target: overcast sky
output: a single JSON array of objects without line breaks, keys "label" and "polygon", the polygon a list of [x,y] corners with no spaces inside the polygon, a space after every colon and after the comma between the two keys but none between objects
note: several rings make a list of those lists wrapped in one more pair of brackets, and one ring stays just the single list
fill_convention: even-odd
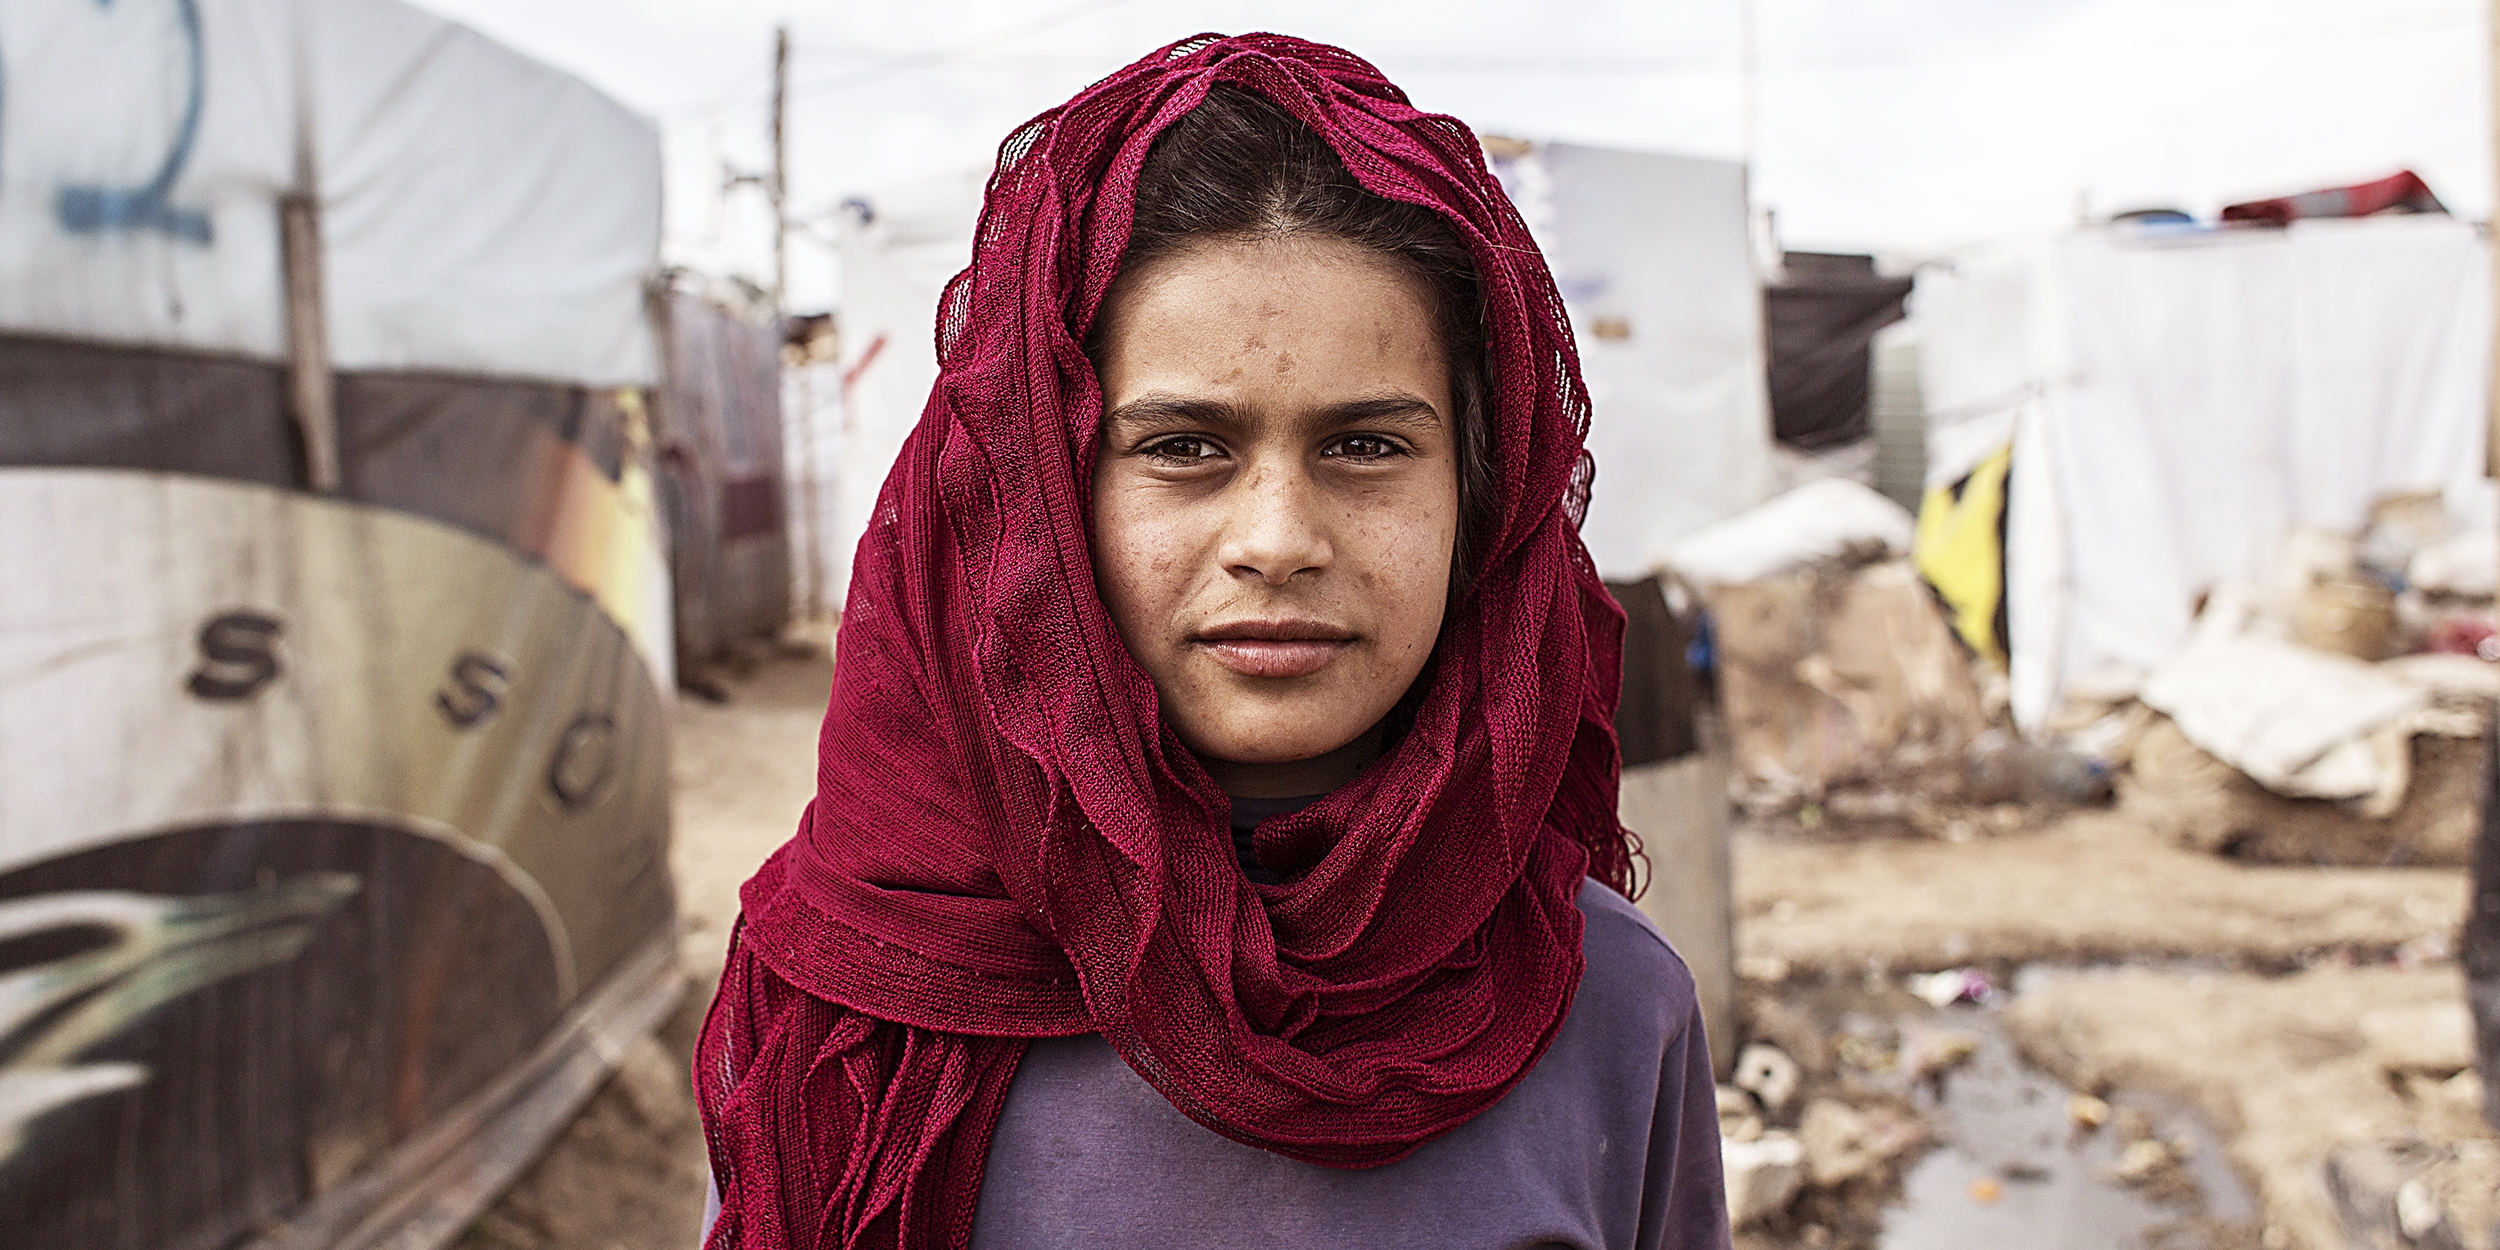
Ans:
[{"label": "overcast sky", "polygon": [[[667,249],[671,260],[718,272],[768,273],[768,219],[754,190],[722,191],[724,171],[763,165],[772,28],[787,22],[793,38],[792,211],[820,215],[846,195],[985,164],[1009,128],[1156,46],[1198,31],[1276,30],[1344,45],[1378,64],[1423,107],[1455,114],[1484,132],[1740,159],[1751,149],[1756,206],[1774,210],[1787,244],[1914,253],[2059,229],[2088,214],[2162,203],[2207,215],[2229,201],[2415,170],[2461,215],[2486,217],[2493,194],[2486,0],[1753,0],[1752,142],[1748,145],[1745,0],[1598,0],[1531,4],[1462,0],[846,0],[416,0],[588,80],[660,123],[669,165]],[[830,251],[805,238],[792,246],[793,304],[822,305],[837,289]]]}]

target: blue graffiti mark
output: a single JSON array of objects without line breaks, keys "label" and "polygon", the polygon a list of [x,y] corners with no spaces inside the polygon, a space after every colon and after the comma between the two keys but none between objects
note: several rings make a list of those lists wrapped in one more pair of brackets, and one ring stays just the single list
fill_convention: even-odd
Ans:
[{"label": "blue graffiti mark", "polygon": [[[64,185],[55,193],[55,216],[64,230],[81,235],[153,229],[187,242],[205,245],[213,243],[212,223],[204,210],[171,204],[170,190],[191,156],[204,104],[204,54],[197,0],[174,0],[188,45],[189,88],[184,114],[172,146],[152,178],[141,186]],[[97,0],[99,7],[109,8],[113,0]]]}]

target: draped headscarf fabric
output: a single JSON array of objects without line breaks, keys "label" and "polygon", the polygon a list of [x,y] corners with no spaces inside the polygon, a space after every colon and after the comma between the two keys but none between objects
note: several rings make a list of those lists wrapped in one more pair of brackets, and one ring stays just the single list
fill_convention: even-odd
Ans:
[{"label": "draped headscarf fabric", "polygon": [[[968,267],[944,292],[937,329],[941,374],[859,544],[820,749],[819,790],[797,833],[742,889],[743,919],[696,1056],[695,1079],[722,1205],[711,1247],[963,1246],[989,1142],[1026,1039],[1097,1032],[1173,1106],[1217,1134],[1314,1164],[1360,1168],[1395,1161],[1492,1105],[1533,1067],[1564,1021],[1582,970],[1577,888],[1585,876],[1628,890],[1631,849],[1616,819],[1615,705],[1622,621],[1576,535],[1591,475],[1582,447],[1589,409],[1562,303],[1541,257],[1464,125],[1416,110],[1376,69],[1343,51],[1282,36],[1197,37],[1158,51],[1016,130],[1001,147]],[[1484,297],[1496,503],[1466,595],[1452,604],[1407,729],[1356,781],[1257,832],[1257,854],[1289,879],[1254,885],[1237,866],[1225,796],[1158,716],[1155,688],[1125,648],[1094,586],[1089,545],[1090,475],[1103,397],[1080,343],[1115,276],[1130,230],[1138,172],[1156,135],[1221,83],[1259,93],[1324,137],[1367,191],[1436,210],[1472,248]]]}]

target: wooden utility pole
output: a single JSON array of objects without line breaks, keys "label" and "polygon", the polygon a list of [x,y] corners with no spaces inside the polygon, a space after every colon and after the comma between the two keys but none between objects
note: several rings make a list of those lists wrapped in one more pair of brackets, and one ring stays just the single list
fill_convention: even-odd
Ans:
[{"label": "wooden utility pole", "polygon": [[341,477],[333,383],[326,340],[326,320],[318,207],[312,195],[294,192],[279,199],[281,255],[289,367],[289,410],[300,435],[309,490],[324,494],[337,493]]},{"label": "wooden utility pole", "polygon": [[773,245],[774,266],[772,291],[775,315],[786,313],[788,219],[785,200],[787,185],[787,95],[790,40],[788,26],[777,26],[773,70],[771,138],[772,144],[772,167],[767,189],[775,225]]}]

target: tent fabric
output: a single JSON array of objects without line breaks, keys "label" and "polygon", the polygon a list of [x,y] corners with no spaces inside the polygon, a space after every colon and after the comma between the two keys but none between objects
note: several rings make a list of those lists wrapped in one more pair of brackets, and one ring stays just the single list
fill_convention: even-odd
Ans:
[{"label": "tent fabric", "polygon": [[1594,409],[1588,441],[1598,478],[1583,536],[1603,577],[1633,582],[1664,570],[1669,549],[1683,536],[1767,499],[1772,479],[1761,294],[1753,266],[1744,168],[1733,162],[1545,142],[1493,163],[1552,266],[1572,323]]},{"label": "tent fabric", "polygon": [[713,659],[738,640],[774,634],[789,620],[790,546],[785,526],[779,326],[758,322],[691,293],[677,290],[666,298],[667,379],[657,396],[657,459],[668,501],[679,666]]},{"label": "tent fabric", "polygon": [[2288,196],[2233,204],[2220,211],[2224,222],[2242,221],[2281,225],[2303,218],[2360,217],[2391,210],[2428,213],[2446,212],[2442,204],[2418,175],[2408,170],[2369,182]]},{"label": "tent fabric", "polygon": [[[664,620],[654,629],[650,600],[668,589],[649,528],[648,473],[633,450],[645,427],[638,391],[520,380],[360,371],[337,373],[333,386],[342,474],[336,497],[428,518],[501,543],[523,557],[544,561],[565,581],[601,602],[662,677],[672,672]],[[0,335],[0,468],[110,469],[217,479],[279,489],[304,489],[304,467],[294,424],[287,418],[284,367],[245,359]]]},{"label": "tent fabric", "polygon": [[1954,485],[1930,489],[1922,499],[1915,543],[1915,562],[1919,572],[1948,607],[1955,632],[1974,653],[2001,666],[2005,663],[2004,576],[2004,537],[2012,448],[2010,443]]},{"label": "tent fabric", "polygon": [[840,355],[835,367],[817,370],[796,400],[816,407],[814,460],[822,526],[815,584],[823,588],[829,606],[839,608],[850,581],[851,554],[866,530],[879,489],[918,417],[939,371],[932,333],[938,296],[970,255],[984,179],[975,171],[959,171],[886,187],[850,198],[837,219],[837,249],[841,268]]},{"label": "tent fabric", "polygon": [[2462,512],[2483,488],[2490,312],[2488,247],[2470,226],[2438,215],[2296,222],[2288,229],[2163,238],[2097,230],[2042,245],[1991,249],[1921,272],[1915,306],[1932,413],[1930,484],[1957,479],[1986,454],[1957,463],[1979,434],[2009,434],[2013,442],[2007,561],[2013,705],[2018,724],[2036,730],[2068,690],[2128,694],[2185,641],[2198,598],[2223,581],[2267,578],[2293,525],[2357,533],[2378,496],[2405,490],[2437,490]]},{"label": "tent fabric", "polygon": [[1762,295],[1767,338],[1769,399],[1774,436],[1782,444],[1809,451],[1860,443],[1871,431],[1872,344],[1876,333],[1906,316],[1902,304],[1912,289],[1912,279],[1878,275],[1872,256],[1788,252],[1784,280],[1766,286]]},{"label": "tent fabric", "polygon": [[284,368],[264,362],[0,335],[0,466],[117,468],[190,474],[283,487],[299,485],[302,474],[294,427],[287,414]]},{"label": "tent fabric", "polygon": [[659,156],[654,126],[583,84],[399,0],[134,0],[127,2],[0,5],[0,46],[9,52],[0,144],[0,332],[281,360],[287,352],[277,216],[279,197],[309,184],[319,201],[329,350],[337,367],[507,376],[594,385],[649,384],[658,368],[642,292],[657,255]]}]

